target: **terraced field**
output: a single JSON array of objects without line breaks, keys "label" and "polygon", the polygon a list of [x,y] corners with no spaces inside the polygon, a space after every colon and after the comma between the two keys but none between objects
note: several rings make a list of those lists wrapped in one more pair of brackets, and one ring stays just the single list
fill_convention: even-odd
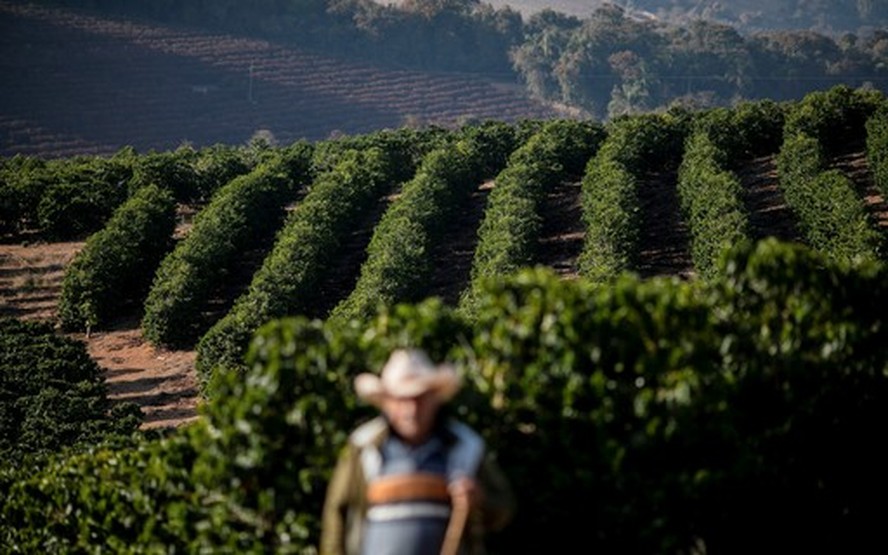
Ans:
[{"label": "terraced field", "polygon": [[254,39],[107,18],[5,0],[0,5],[0,157],[21,154],[60,157],[78,154],[109,154],[128,144],[140,151],[173,149],[186,141],[198,147],[217,143],[244,144],[258,131],[269,131],[278,142],[285,144],[301,138],[320,140],[339,133],[357,134],[409,124],[451,125],[476,118],[512,121],[523,118],[546,118],[557,114],[553,109],[528,99],[517,83],[494,82],[474,75],[435,74],[384,69],[351,63]]}]

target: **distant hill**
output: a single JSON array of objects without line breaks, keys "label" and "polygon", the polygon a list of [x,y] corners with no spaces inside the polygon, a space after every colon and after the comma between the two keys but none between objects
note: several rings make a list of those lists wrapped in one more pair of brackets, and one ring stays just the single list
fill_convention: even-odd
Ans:
[{"label": "distant hill", "polygon": [[521,85],[461,74],[384,69],[254,39],[25,4],[0,1],[0,115],[0,157],[19,154],[55,157],[82,154],[109,154],[128,144],[140,151],[173,149],[186,142],[198,147],[217,143],[245,144],[257,133],[285,144],[302,138],[315,141],[339,134],[356,134],[405,125],[454,125],[474,120],[493,119],[509,121],[552,116],[555,111],[528,98]]},{"label": "distant hill", "polygon": [[549,9],[577,17],[584,18],[602,4],[610,3],[619,5],[627,9],[651,13],[661,19],[678,20],[693,18],[711,19],[732,25],[743,31],[770,29],[809,29],[840,34],[844,32],[856,32],[864,28],[884,28],[888,20],[888,3],[877,0],[861,0],[853,2],[846,0],[823,0],[815,3],[802,0],[733,0],[729,2],[717,0],[617,0],[610,2],[599,0],[488,0],[497,9],[507,5],[527,16],[545,9]]}]

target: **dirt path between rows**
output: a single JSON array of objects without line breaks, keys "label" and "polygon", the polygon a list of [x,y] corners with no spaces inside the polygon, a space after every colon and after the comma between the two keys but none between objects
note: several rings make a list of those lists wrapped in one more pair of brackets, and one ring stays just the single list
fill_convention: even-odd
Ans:
[{"label": "dirt path between rows", "polygon": [[[95,331],[88,337],[83,333],[67,334],[84,342],[92,358],[104,369],[111,399],[137,403],[145,415],[144,428],[176,427],[198,418],[199,388],[194,366],[196,353],[192,350],[179,351],[156,348],[142,338],[137,315],[123,317],[106,330]],[[65,268],[85,244],[81,241],[50,243],[20,239],[15,242],[0,243],[0,315],[56,322],[58,299]],[[643,211],[647,223],[643,232],[642,270],[645,275],[692,275],[692,268],[687,248],[688,234],[679,214],[672,175],[654,176],[643,185]],[[752,160],[738,174],[743,184],[754,239],[775,236],[782,240],[802,242],[793,215],[787,207],[777,184],[773,155]],[[539,262],[552,267],[565,278],[575,277],[576,261],[583,235],[578,183],[566,182],[550,194],[544,210],[546,215],[541,242],[544,259]],[[493,182],[487,182],[473,193],[469,206],[454,224],[451,239],[436,249],[436,272],[430,283],[432,291],[453,304],[466,282],[477,236],[477,229]],[[883,232],[888,232],[888,204],[875,187],[862,154],[858,152],[837,159],[834,165],[852,178],[866,202],[870,215]],[[351,275],[341,283],[333,284],[328,304],[341,295],[354,276],[369,235],[385,204],[381,204],[357,229],[354,244],[347,247]]]},{"label": "dirt path between rows", "polygon": [[[71,333],[66,335],[84,342],[91,357],[104,369],[111,400],[132,401],[140,406],[144,414],[143,428],[176,427],[197,418],[198,384],[194,368],[195,351],[171,351],[154,347],[142,338],[138,317],[131,316],[114,323],[110,329],[92,333],[88,338],[85,333]],[[57,304],[65,267],[83,247],[84,242],[0,244],[0,315],[57,323]]]}]

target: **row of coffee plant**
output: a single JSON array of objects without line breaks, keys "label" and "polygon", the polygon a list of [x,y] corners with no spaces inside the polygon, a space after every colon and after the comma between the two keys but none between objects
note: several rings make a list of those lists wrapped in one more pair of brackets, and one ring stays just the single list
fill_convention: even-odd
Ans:
[{"label": "row of coffee plant", "polygon": [[824,91],[818,91],[807,94],[801,100],[789,104],[785,118],[784,139],[801,134],[817,139],[826,156],[830,158],[848,152],[849,148],[863,147],[864,141],[864,133],[866,122],[879,107],[885,103],[884,94],[877,90],[853,89],[843,84]]},{"label": "row of coffee plant", "polygon": [[867,122],[866,126],[867,148],[867,158],[876,186],[883,196],[888,199],[888,105],[880,108]]},{"label": "row of coffee plant", "polygon": [[90,358],[84,343],[59,335],[50,323],[28,322],[3,316],[0,321],[0,436],[0,492],[10,485],[4,482],[10,469],[23,465],[28,457],[39,457],[59,452],[61,448],[92,445],[111,436],[127,436],[135,431],[142,418],[138,407],[130,403],[112,403],[106,398],[107,387],[102,369]]},{"label": "row of coffee plant", "polygon": [[589,160],[581,185],[582,209],[586,229],[583,250],[579,258],[579,273],[591,281],[606,281],[626,271],[631,271],[637,268],[640,233],[642,223],[639,193],[640,181],[653,172],[665,172],[680,159],[689,117],[685,114],[666,113],[661,115],[632,116],[615,120],[607,125],[607,137],[595,156]]},{"label": "row of coffee plant", "polygon": [[731,108],[720,107],[701,111],[694,113],[694,131],[704,132],[724,156],[721,166],[730,171],[738,171],[745,164],[756,157],[772,155],[778,151],[783,141],[786,112],[791,107],[791,103],[779,103],[769,100],[743,102]]},{"label": "row of coffee plant", "polygon": [[187,235],[163,261],[157,271],[145,304],[142,326],[145,337],[155,344],[177,347],[191,347],[209,327],[204,317],[212,300],[237,266],[247,263],[243,255],[250,250],[265,247],[277,232],[286,214],[285,208],[308,183],[311,175],[312,147],[303,142],[292,145],[277,160],[264,162],[250,173],[236,178],[216,192],[207,206],[196,215],[193,226]]},{"label": "row of coffee plant", "polygon": [[686,142],[682,162],[679,168],[677,190],[683,215],[691,234],[691,255],[697,273],[705,278],[712,278],[716,270],[718,259],[727,246],[750,239],[748,211],[744,202],[744,190],[739,178],[734,172],[756,157],[776,153],[781,143],[786,108],[770,101],[744,102],[732,109],[718,108],[695,114],[692,132]]},{"label": "row of coffee plant", "polygon": [[331,263],[340,255],[347,236],[352,232],[354,222],[371,210],[381,197],[391,192],[399,184],[395,177],[398,171],[387,151],[374,147],[362,150],[349,150],[338,157],[339,161],[333,168],[317,176],[306,195],[297,205],[279,232],[271,251],[253,277],[248,290],[237,299],[232,309],[203,336],[198,345],[198,371],[206,381],[215,365],[240,366],[250,337],[261,324],[270,319],[292,314],[308,313]]},{"label": "row of coffee plant", "polygon": [[507,167],[497,176],[478,231],[478,242],[472,262],[470,284],[460,299],[461,309],[471,312],[474,301],[481,289],[481,282],[491,276],[501,276],[533,264],[536,259],[542,223],[541,206],[547,192],[569,179],[578,179],[588,160],[592,157],[604,138],[604,131],[600,125],[569,121],[555,121],[546,125],[510,156]]},{"label": "row of coffee plant", "polygon": [[102,228],[115,209],[141,187],[154,184],[171,190],[178,202],[199,202],[210,197],[214,191],[237,175],[247,172],[266,153],[252,149],[216,145],[198,150],[185,146],[171,152],[155,152],[139,155],[130,147],[124,148],[111,157],[88,156],[51,160],[19,156],[4,160],[0,168],[0,234],[14,234],[26,231],[37,232],[47,239],[58,240],[79,239]]},{"label": "row of coffee plant", "polygon": [[691,254],[696,272],[704,278],[710,278],[717,272],[717,261],[726,247],[749,239],[749,223],[742,197],[743,189],[737,176],[725,168],[727,157],[726,153],[718,148],[706,131],[697,131],[690,136],[686,145],[683,160],[678,172],[678,183],[677,188],[681,209],[691,235]]},{"label": "row of coffee plant", "polygon": [[484,178],[489,178],[502,170],[517,141],[515,128],[503,123],[492,122],[466,129],[460,138],[429,153],[411,180],[405,184],[400,194],[385,213],[374,230],[358,280],[352,292],[331,310],[330,318],[338,320],[361,319],[374,311],[379,304],[419,300],[427,294],[427,287],[434,265],[430,255],[433,246],[446,239],[448,224],[469,201],[471,192],[478,188]]},{"label": "row of coffee plant", "polygon": [[219,365],[230,367],[240,365],[250,337],[263,321],[293,313],[318,314],[325,308],[318,306],[318,289],[323,283],[332,262],[342,255],[348,235],[354,232],[355,223],[373,215],[374,207],[414,174],[419,163],[428,152],[447,142],[453,133],[441,129],[431,128],[423,131],[404,129],[324,141],[315,144],[311,172],[314,177],[308,192],[276,235],[274,246],[252,279],[247,291],[236,299],[234,306],[203,335],[197,345],[197,368],[201,376],[208,377],[213,367]]},{"label": "row of coffee plant", "polygon": [[827,160],[819,139],[802,133],[787,136],[781,148],[777,162],[780,185],[787,203],[798,218],[800,227],[808,244],[836,260],[850,261],[860,258],[878,258],[882,236],[871,226],[863,200],[858,194],[849,178],[839,170],[827,169]]},{"label": "row of coffee plant", "polygon": [[888,549],[881,525],[888,488],[888,454],[878,441],[888,415],[888,329],[883,308],[888,300],[888,270],[875,262],[849,268],[804,247],[768,241],[730,251],[714,280],[641,280],[625,274],[607,286],[561,279],[547,270],[526,271],[485,285],[472,320],[434,299],[415,305],[395,305],[366,320],[348,325],[300,318],[271,321],[258,331],[247,356],[248,375],[217,374],[216,394],[202,407],[203,419],[133,448],[101,448],[22,471],[0,498],[0,541],[13,552],[73,552],[94,550],[168,552],[308,553],[316,550],[324,492],[337,455],[352,427],[373,413],[351,393],[354,375],[381,365],[392,348],[411,344],[427,349],[435,360],[450,359],[463,373],[465,386],[454,402],[453,413],[481,431],[514,487],[520,508],[513,523],[488,541],[490,554],[551,550],[552,538],[593,551],[616,553],[749,553],[766,545],[775,551],[853,552]]},{"label": "row of coffee plant", "polygon": [[131,311],[132,307],[141,305],[150,288],[154,271],[173,246],[173,233],[176,223],[176,202],[170,191],[153,185],[141,188],[116,210],[104,228],[89,237],[84,247],[67,267],[63,279],[58,309],[61,324],[69,330],[88,331],[104,326],[119,314]]}]

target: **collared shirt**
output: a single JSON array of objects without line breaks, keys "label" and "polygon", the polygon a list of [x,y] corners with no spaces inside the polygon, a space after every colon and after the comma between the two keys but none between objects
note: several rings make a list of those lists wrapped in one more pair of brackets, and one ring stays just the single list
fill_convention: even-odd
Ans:
[{"label": "collared shirt", "polygon": [[[379,485],[395,483],[410,484],[413,480],[417,486],[405,494],[403,488],[386,498],[384,493],[380,502],[371,505],[368,510],[362,552],[366,555],[439,555],[450,516],[450,506],[446,496],[447,454],[444,442],[438,437],[434,436],[424,444],[412,448],[392,434],[381,446],[382,464],[378,477],[368,485],[372,492],[375,483]],[[391,491],[395,488],[378,488],[385,491]]]}]

